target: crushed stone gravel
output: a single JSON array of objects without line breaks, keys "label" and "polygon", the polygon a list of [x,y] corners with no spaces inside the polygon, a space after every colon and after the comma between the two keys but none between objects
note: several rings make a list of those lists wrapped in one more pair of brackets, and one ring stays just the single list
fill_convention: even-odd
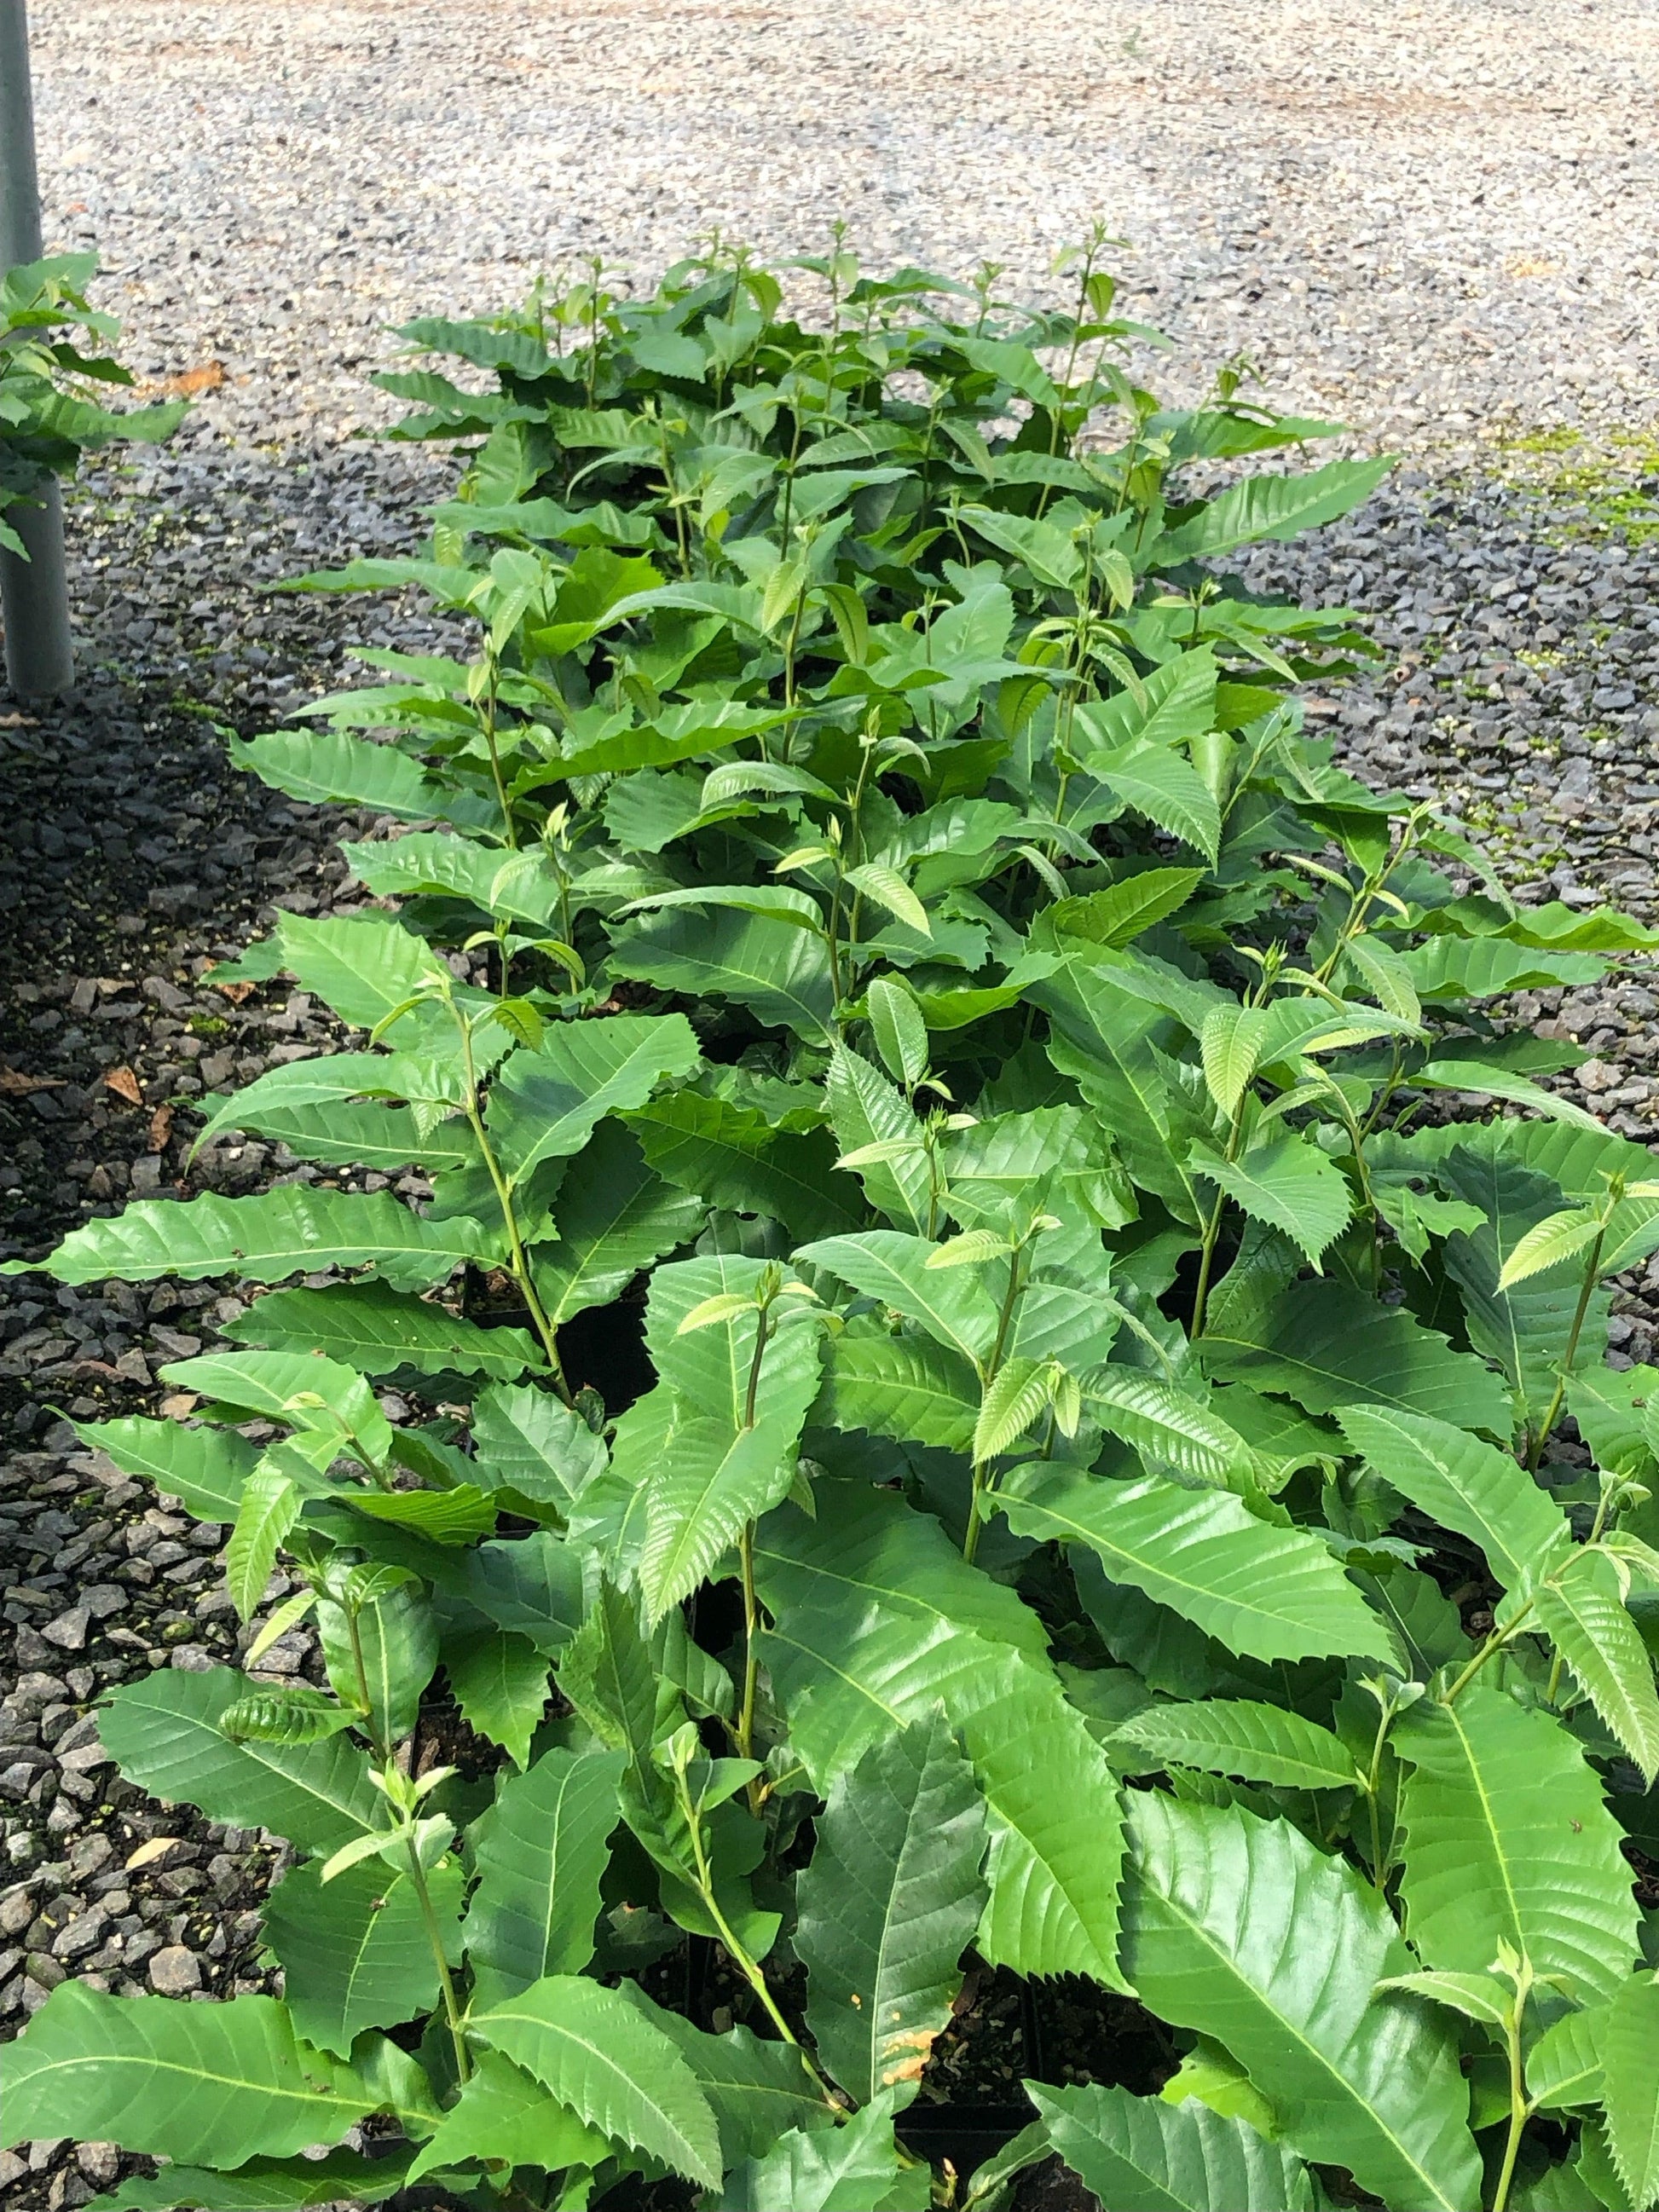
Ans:
[{"label": "crushed stone gravel", "polygon": [[[1061,0],[1054,8],[735,5],[629,0],[605,10],[436,0],[36,0],[32,10],[49,244],[101,246],[129,358],[149,383],[184,379],[198,404],[173,446],[88,468],[68,501],[81,683],[64,702],[0,704],[0,1255],[37,1254],[74,1223],[139,1195],[318,1177],[277,1146],[223,1141],[189,1163],[192,1101],[342,1040],[326,1012],[279,985],[228,999],[204,976],[284,907],[317,914],[354,896],[334,845],[342,818],[289,804],[229,768],[221,732],[251,733],[351,675],[354,643],[444,650],[452,635],[402,599],[289,599],[271,587],[302,568],[410,546],[449,471],[435,452],[352,438],[395,411],[365,381],[407,314],[502,305],[558,259],[597,252],[644,280],[713,227],[774,255],[817,248],[839,215],[871,264],[1006,263],[1008,294],[1058,297],[1048,258],[1097,213],[1123,236],[1124,306],[1176,336],[1159,387],[1191,397],[1230,354],[1248,354],[1277,404],[1340,416],[1409,461],[1362,513],[1309,540],[1255,555],[1252,580],[1367,614],[1385,658],[1310,710],[1362,774],[1454,806],[1522,895],[1619,902],[1659,920],[1659,319],[1653,313],[1659,153],[1644,125],[1659,80],[1659,18],[1635,2],[1425,0],[1381,13],[1354,0]],[[165,1364],[212,1344],[238,1304],[227,1285],[57,1286],[37,1275],[0,1291],[0,2037],[71,1973],[106,1989],[213,1996],[263,1987],[258,1906],[284,1860],[273,1841],[155,1804],[117,1776],[97,1741],[97,1698],[151,1666],[206,1667],[246,1650],[206,1530],[83,1448],[70,1424],[163,1405]],[[1592,1049],[1567,1088],[1638,1141],[1659,1142],[1659,987],[1641,975],[1517,1000],[1516,1012]],[[107,2144],[46,2143],[0,2154],[0,2197],[18,2212],[63,2212],[131,2168]],[[1659,1259],[1617,1286],[1614,1361],[1656,1357]],[[266,1655],[273,1674],[315,1669],[303,1629]]]}]

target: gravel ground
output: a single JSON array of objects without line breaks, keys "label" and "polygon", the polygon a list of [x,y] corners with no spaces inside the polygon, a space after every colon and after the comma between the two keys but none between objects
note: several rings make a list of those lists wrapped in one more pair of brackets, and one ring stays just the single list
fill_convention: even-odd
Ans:
[{"label": "gravel ground", "polygon": [[[1046,9],[623,5],[597,14],[447,1],[34,1],[42,163],[52,244],[100,243],[132,362],[157,383],[192,371],[202,404],[173,448],[87,474],[70,501],[82,684],[61,706],[0,705],[0,1253],[30,1253],[132,1192],[252,1188],[301,1170],[278,1147],[216,1146],[187,1171],[191,1097],[335,1041],[325,1015],[276,987],[231,1003],[200,975],[280,904],[320,912],[343,890],[334,819],[289,805],[228,769],[215,721],[252,732],[348,671],[354,641],[429,649],[434,628],[398,604],[272,598],[269,585],[306,567],[409,544],[445,465],[424,451],[342,441],[389,411],[362,380],[405,313],[500,303],[558,256],[595,251],[647,275],[714,224],[774,252],[814,246],[840,213],[872,262],[1006,260],[1008,289],[1043,290],[1049,249],[1098,212],[1124,234],[1130,304],[1178,336],[1162,386],[1190,394],[1222,356],[1249,351],[1280,404],[1335,412],[1410,456],[1382,498],[1319,539],[1258,556],[1257,579],[1369,611],[1387,655],[1370,678],[1312,705],[1364,773],[1455,805],[1516,884],[1587,904],[1604,894],[1659,919],[1659,456],[1652,258],[1659,155],[1641,125],[1659,75],[1659,15],[1642,5],[1237,5],[1237,0],[1066,0]],[[232,1310],[218,1285],[60,1289],[37,1277],[0,1285],[0,1612],[14,1632],[0,1655],[0,2037],[69,1972],[110,1987],[224,1993],[258,1984],[257,1905],[280,1858],[265,1841],[153,1806],[104,1762],[90,1713],[105,1686],[156,1664],[211,1664],[239,1639],[214,1564],[218,1543],[81,1448],[68,1423],[162,1403],[158,1368],[210,1342]],[[1522,1008],[1592,1047],[1579,1091],[1626,1134],[1659,1140],[1659,998],[1630,978]],[[8,2212],[77,2206],[118,2170],[106,2146],[52,2144],[0,2161]],[[1653,1357],[1659,1271],[1623,1287],[1614,1358]],[[303,1632],[271,1656],[289,1670],[308,1663]]]}]

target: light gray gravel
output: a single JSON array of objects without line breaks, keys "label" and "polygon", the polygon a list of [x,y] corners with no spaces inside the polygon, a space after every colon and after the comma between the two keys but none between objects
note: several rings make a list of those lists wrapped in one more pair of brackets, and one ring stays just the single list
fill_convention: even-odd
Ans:
[{"label": "light gray gravel", "polygon": [[53,242],[101,244],[141,365],[160,375],[219,360],[230,380],[209,413],[249,438],[331,434],[368,413],[361,371],[383,355],[380,326],[412,313],[476,308],[520,295],[538,268],[589,253],[650,275],[715,227],[775,256],[818,249],[838,216],[872,264],[1004,262],[1019,287],[1041,289],[1051,252],[1097,216],[1122,237],[1132,302],[1177,335],[1192,370],[1242,349],[1259,363],[1283,403],[1342,410],[1366,433],[1429,442],[1464,434],[1495,408],[1529,422],[1650,420],[1658,394],[1659,13],[1647,0],[1420,0],[1385,7],[1359,0],[33,0],[42,173]]}]

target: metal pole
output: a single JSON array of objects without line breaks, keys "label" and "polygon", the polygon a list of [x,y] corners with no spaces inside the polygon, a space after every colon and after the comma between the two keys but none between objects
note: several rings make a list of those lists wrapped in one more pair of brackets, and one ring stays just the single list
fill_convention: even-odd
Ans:
[{"label": "metal pole", "polygon": [[[7,672],[14,692],[27,698],[64,692],[73,682],[61,495],[56,477],[47,475],[33,497],[36,503],[11,507],[6,518],[27,547],[28,559],[0,549],[0,611],[3,612]],[[29,62],[26,0],[0,0],[0,263],[8,268],[40,259],[42,243]]]}]

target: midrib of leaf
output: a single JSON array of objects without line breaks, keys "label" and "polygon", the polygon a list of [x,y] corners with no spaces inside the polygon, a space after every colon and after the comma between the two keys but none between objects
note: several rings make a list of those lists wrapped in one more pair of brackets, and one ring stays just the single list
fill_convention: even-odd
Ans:
[{"label": "midrib of leaf", "polygon": [[[1334,2063],[1255,1984],[1246,1982],[1253,2002],[1269,2013],[1352,2106],[1363,2112],[1413,2172],[1419,2176],[1441,2212],[1468,2212],[1468,2207],[1448,2197],[1376,2110],[1337,2069]],[[1228,1977],[1241,1982],[1246,1981],[1230,1954],[1211,1936],[1202,1922],[1191,1918],[1166,1892],[1158,1892],[1160,1907],[1177,1917],[1190,1934],[1196,1936]],[[1235,2053],[1249,2072],[1250,2063],[1246,2054]],[[1259,2084],[1266,2093],[1272,2100],[1271,2085]]]}]

